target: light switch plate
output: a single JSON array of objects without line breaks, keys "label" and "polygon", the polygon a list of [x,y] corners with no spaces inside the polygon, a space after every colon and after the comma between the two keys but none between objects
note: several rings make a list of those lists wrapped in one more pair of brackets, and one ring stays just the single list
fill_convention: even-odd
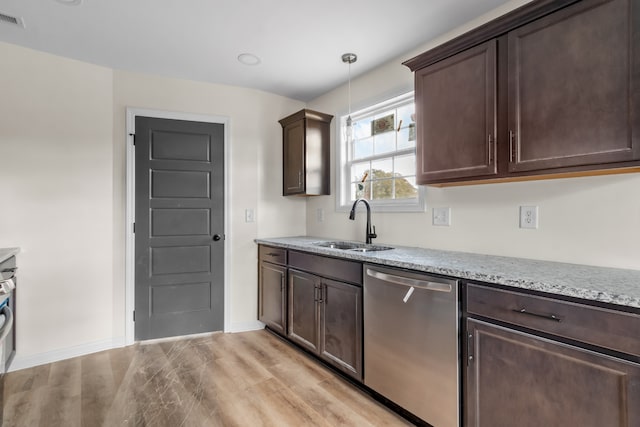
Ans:
[{"label": "light switch plate", "polygon": [[520,228],[531,229],[538,229],[538,206],[520,206]]},{"label": "light switch plate", "polygon": [[317,208],[316,213],[316,218],[317,222],[323,222],[324,220],[324,212],[323,208]]},{"label": "light switch plate", "polygon": [[250,208],[246,208],[248,209],[245,209],[245,222],[247,223],[251,223],[255,221],[254,210]]},{"label": "light switch plate", "polygon": [[450,222],[451,210],[449,207],[439,207],[437,208],[433,208],[432,213],[432,224],[436,226],[450,226]]}]

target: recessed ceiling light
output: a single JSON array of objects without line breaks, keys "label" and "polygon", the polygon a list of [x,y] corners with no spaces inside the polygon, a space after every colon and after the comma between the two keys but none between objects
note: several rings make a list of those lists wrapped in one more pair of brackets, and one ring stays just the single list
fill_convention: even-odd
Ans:
[{"label": "recessed ceiling light", "polygon": [[261,63],[261,59],[255,55],[250,53],[243,53],[239,55],[238,54],[237,60],[241,63],[248,66],[255,66],[260,64]]},{"label": "recessed ceiling light", "polygon": [[70,6],[76,6],[81,4],[83,0],[55,0],[59,3]]}]

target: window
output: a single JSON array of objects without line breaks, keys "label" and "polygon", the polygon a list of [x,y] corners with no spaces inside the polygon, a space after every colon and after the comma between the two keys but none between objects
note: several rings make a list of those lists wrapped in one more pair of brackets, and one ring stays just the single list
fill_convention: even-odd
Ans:
[{"label": "window", "polygon": [[357,198],[364,197],[375,206],[377,211],[424,211],[423,193],[416,183],[416,140],[415,111],[413,93],[409,93],[387,101],[352,113],[353,135],[351,144],[347,144],[346,131],[347,114],[340,118],[338,157],[339,172],[337,194],[337,206],[340,211],[350,207]]}]

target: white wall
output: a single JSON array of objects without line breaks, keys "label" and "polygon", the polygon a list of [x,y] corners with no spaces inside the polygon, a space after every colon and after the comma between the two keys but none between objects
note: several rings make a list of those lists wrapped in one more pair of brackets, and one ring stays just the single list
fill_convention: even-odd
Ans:
[{"label": "white wall", "polygon": [[113,247],[112,173],[113,165],[112,70],[0,43],[2,93],[0,97],[0,180],[2,203],[0,214],[0,247],[22,247],[18,258],[19,278],[17,297],[17,340],[19,355],[31,355],[79,345],[100,342],[108,345],[119,332],[113,330],[112,314],[114,277],[112,269]]},{"label": "white wall", "polygon": [[[230,228],[229,232],[231,268],[231,330],[256,327],[257,297],[256,237],[305,234],[306,200],[281,197],[281,128],[277,120],[304,107],[301,102],[254,90],[116,71],[7,44],[0,43],[2,94],[0,98],[0,180],[3,208],[0,212],[0,247],[20,247],[17,319],[17,354],[13,367],[23,367],[120,345],[124,342],[125,314],[125,107],[133,107],[228,117],[230,121]],[[244,223],[244,208],[255,208],[256,223]]]},{"label": "white wall", "polygon": [[[640,247],[637,243],[640,232],[640,199],[637,195],[640,187],[640,174],[562,179],[528,182],[493,184],[445,188],[427,187],[427,213],[373,213],[373,222],[377,227],[378,242],[441,249],[635,269],[640,269]],[[413,74],[400,63],[444,42],[527,2],[514,1],[455,30],[352,81],[352,94],[354,109],[409,91],[413,86]],[[313,236],[364,240],[364,215],[360,215],[355,223],[348,220],[346,212],[335,212],[335,190],[333,195],[309,199],[307,205],[307,233]],[[346,99],[347,87],[343,86],[309,103],[309,108],[336,115],[343,114],[347,110]],[[539,230],[527,230],[518,228],[518,210],[520,205],[539,205]],[[451,227],[436,227],[431,225],[432,207],[451,207]],[[324,209],[326,219],[320,224],[316,219],[316,209]],[[332,134],[332,153],[335,154],[335,123],[339,121],[334,119]],[[335,189],[335,159],[332,158],[332,189]]]}]

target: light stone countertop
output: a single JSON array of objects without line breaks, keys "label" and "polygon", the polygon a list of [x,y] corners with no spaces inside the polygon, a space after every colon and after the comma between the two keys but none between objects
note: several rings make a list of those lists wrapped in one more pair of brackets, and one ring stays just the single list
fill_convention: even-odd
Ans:
[{"label": "light stone countertop", "polygon": [[19,253],[20,252],[20,248],[0,248],[0,263]]},{"label": "light stone countertop", "polygon": [[256,243],[291,249],[295,249],[318,254],[425,272],[543,292],[636,308],[640,308],[640,270],[619,269],[517,258],[392,245],[394,249],[390,250],[365,253],[314,246],[313,242],[326,241],[340,241],[341,239],[301,236],[296,237],[268,238],[255,239]]}]

